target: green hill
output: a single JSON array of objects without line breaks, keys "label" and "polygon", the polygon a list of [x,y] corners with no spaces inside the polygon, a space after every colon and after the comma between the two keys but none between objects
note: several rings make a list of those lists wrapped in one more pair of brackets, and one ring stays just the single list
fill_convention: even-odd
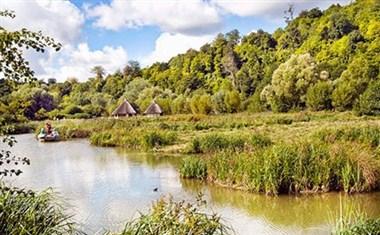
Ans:
[{"label": "green hill", "polygon": [[78,83],[74,78],[61,84],[51,81],[47,85],[40,82],[32,84],[16,85],[8,81],[0,81],[0,89],[4,95],[0,99],[0,110],[8,114],[10,110],[20,110],[17,117],[10,115],[10,120],[24,116],[30,119],[40,119],[59,116],[84,117],[108,115],[121,99],[126,98],[142,112],[154,98],[161,106],[165,113],[227,113],[245,111],[255,112],[269,110],[284,112],[292,110],[354,110],[359,114],[380,115],[380,0],[358,0],[346,6],[333,5],[324,11],[313,9],[301,12],[295,19],[289,21],[285,29],[279,28],[272,34],[260,30],[241,37],[237,29],[225,34],[219,34],[212,42],[201,47],[199,51],[191,49],[170,59],[167,63],[156,63],[141,70],[137,62],[130,62],[123,71],[118,71],[104,78],[101,67],[94,71],[96,76],[83,83]]}]

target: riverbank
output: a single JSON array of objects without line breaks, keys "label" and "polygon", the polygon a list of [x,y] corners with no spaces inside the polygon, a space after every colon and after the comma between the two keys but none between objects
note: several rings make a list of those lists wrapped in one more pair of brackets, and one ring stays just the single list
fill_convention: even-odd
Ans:
[{"label": "riverbank", "polygon": [[177,115],[152,118],[144,117],[89,119],[91,120],[68,120],[54,121],[53,125],[59,132],[62,139],[88,138],[92,144],[98,146],[121,147],[134,150],[198,155],[185,159],[180,170],[182,177],[201,179],[221,185],[253,192],[263,192],[267,194],[343,191],[350,193],[379,190],[380,180],[380,117],[358,117],[350,113],[316,112],[302,112],[298,113],[277,114],[271,113],[219,115],[215,116],[195,115]]}]

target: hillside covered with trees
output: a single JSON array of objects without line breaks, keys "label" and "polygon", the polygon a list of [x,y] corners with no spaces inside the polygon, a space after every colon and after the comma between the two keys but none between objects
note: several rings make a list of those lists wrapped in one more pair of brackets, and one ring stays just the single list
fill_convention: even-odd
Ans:
[{"label": "hillside covered with trees", "polygon": [[203,45],[199,50],[191,49],[170,59],[167,63],[157,63],[142,69],[137,61],[130,61],[123,70],[106,75],[101,65],[93,68],[93,77],[82,83],[75,78],[68,78],[64,83],[57,83],[55,79],[22,83],[12,80],[0,79],[0,112],[7,121],[41,120],[48,118],[88,118],[96,116],[108,116],[117,105],[125,98],[142,113],[154,98],[166,114],[189,113],[201,114],[222,113],[230,113],[243,111],[258,112],[269,110],[276,112],[284,112],[302,110],[335,110],[339,111],[352,110],[361,115],[380,115],[380,0],[358,0],[346,6],[333,5],[324,11],[313,9],[301,12],[294,20],[291,14],[286,17],[288,26],[276,30],[273,34],[259,30],[243,36],[236,30],[223,34],[219,34],[211,43]]}]

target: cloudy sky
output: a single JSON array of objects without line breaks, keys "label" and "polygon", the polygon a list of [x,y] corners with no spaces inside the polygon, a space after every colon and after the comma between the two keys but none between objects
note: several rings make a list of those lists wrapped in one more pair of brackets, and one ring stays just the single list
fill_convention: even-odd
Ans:
[{"label": "cloudy sky", "polygon": [[7,9],[14,10],[16,14],[16,19],[0,19],[0,25],[10,30],[16,30],[25,27],[32,30],[40,30],[45,34],[53,37],[64,45],[60,52],[49,51],[43,55],[27,51],[26,55],[39,78],[54,77],[63,82],[67,77],[75,77],[82,81],[86,80],[90,75],[90,70],[93,66],[101,65],[110,73],[124,66],[128,60],[137,60],[144,66],[157,61],[166,61],[172,56],[184,52],[190,48],[198,49],[203,44],[211,41],[220,32],[224,33],[237,28],[243,35],[261,28],[272,33],[276,28],[284,26],[283,11],[287,9],[289,4],[293,4],[296,12],[315,7],[323,9],[334,3],[347,4],[352,0],[74,0],[70,1],[52,0],[0,0],[0,9]]}]

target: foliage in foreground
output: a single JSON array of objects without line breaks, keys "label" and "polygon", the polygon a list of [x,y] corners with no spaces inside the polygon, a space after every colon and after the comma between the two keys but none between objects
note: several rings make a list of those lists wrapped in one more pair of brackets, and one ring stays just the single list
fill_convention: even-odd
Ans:
[{"label": "foliage in foreground", "polygon": [[176,202],[171,199],[167,200],[162,198],[155,203],[154,203],[149,213],[145,214],[141,214],[141,216],[135,220],[127,223],[124,229],[120,235],[145,235],[168,234],[186,234],[213,235],[230,234],[231,232],[229,228],[223,224],[220,217],[216,214],[209,215],[201,211],[201,206],[206,202],[199,198],[196,206],[189,203],[185,203],[184,201]]},{"label": "foliage in foreground", "polygon": [[363,212],[360,208],[350,207],[345,207],[341,200],[340,203],[340,209],[339,214],[336,218],[334,222],[334,228],[331,234],[338,235],[380,235],[380,218],[369,218],[367,214]]},{"label": "foliage in foreground", "polygon": [[50,190],[37,193],[20,189],[10,188],[0,185],[0,234],[9,235],[53,235],[79,234],[76,225],[66,213],[65,209],[62,205]]}]

